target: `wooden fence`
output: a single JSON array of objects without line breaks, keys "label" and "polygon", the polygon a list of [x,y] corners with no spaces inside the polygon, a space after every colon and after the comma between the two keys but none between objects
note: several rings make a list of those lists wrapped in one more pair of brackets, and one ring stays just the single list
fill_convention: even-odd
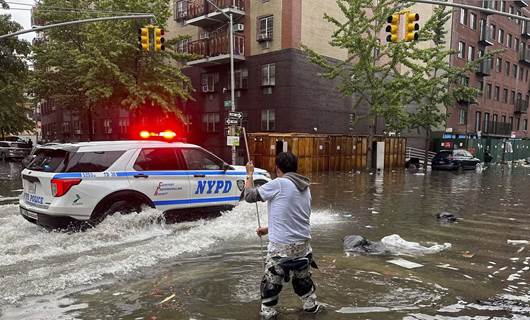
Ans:
[{"label": "wooden fence", "polygon": [[[368,147],[367,143],[368,137],[364,136],[332,135],[312,134],[253,133],[248,135],[249,150],[252,159],[257,167],[263,168],[273,172],[276,154],[282,151],[290,151],[299,157],[299,172],[304,173],[333,171],[344,171],[361,170],[367,168],[367,153]],[[398,137],[378,137],[374,140],[385,142],[385,168],[399,168],[405,166],[406,144],[406,139]]]}]

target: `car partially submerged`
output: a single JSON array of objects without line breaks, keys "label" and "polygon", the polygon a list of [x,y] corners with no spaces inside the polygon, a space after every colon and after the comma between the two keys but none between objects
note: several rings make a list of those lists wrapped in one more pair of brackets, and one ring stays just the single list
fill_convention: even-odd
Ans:
[{"label": "car partially submerged", "polygon": [[[213,154],[198,146],[179,142],[139,141],[102,141],[52,145],[40,148],[35,153],[35,157],[26,169],[22,170],[23,193],[20,198],[20,212],[28,221],[52,228],[63,228],[83,224],[93,226],[102,221],[106,216],[118,212],[139,212],[145,207],[156,208],[164,212],[184,212],[199,208],[217,212],[233,207],[239,202],[240,194],[244,187],[246,172],[243,167],[230,166]],[[270,180],[270,176],[266,170],[256,169],[253,177],[256,184],[263,184]]]},{"label": "car partially submerged", "polygon": [[436,154],[432,161],[432,170],[456,170],[460,169],[467,170],[474,170],[482,164],[479,159],[474,157],[470,152],[464,149],[456,149],[452,150],[442,150]]}]

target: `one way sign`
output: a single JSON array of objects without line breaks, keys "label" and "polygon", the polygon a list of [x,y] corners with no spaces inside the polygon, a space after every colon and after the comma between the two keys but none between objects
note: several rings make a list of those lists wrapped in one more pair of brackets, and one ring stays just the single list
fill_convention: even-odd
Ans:
[{"label": "one way sign", "polygon": [[230,119],[234,119],[238,120],[243,118],[243,113],[241,112],[230,112],[229,111],[228,116]]}]

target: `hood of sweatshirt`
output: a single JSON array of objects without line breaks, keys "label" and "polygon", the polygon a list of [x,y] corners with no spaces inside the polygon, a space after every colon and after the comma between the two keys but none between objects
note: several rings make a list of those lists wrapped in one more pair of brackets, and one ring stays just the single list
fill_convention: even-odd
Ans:
[{"label": "hood of sweatshirt", "polygon": [[288,172],[283,175],[282,178],[285,178],[293,182],[299,191],[303,191],[307,189],[309,187],[310,183],[310,179],[297,173],[292,172]]}]

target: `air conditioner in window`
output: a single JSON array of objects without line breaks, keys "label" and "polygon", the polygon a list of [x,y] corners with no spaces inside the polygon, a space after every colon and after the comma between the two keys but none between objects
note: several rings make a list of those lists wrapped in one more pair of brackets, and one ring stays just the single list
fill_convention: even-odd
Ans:
[{"label": "air conditioner in window", "polygon": [[244,24],[235,24],[234,29],[235,32],[243,32],[244,30]]},{"label": "air conditioner in window", "polygon": [[211,92],[213,91],[212,89],[214,88],[210,89],[208,85],[203,85],[202,88],[202,92],[204,93]]},{"label": "air conditioner in window", "polygon": [[210,33],[208,32],[202,32],[201,34],[200,32],[199,38],[202,39],[209,39],[210,37]]},{"label": "air conditioner in window", "polygon": [[183,19],[187,17],[187,12],[185,11],[180,11],[182,12],[178,12],[178,17],[179,19]]},{"label": "air conditioner in window", "polygon": [[271,38],[268,34],[264,33],[260,34],[258,34],[257,39],[258,42],[269,41],[271,40]]}]

